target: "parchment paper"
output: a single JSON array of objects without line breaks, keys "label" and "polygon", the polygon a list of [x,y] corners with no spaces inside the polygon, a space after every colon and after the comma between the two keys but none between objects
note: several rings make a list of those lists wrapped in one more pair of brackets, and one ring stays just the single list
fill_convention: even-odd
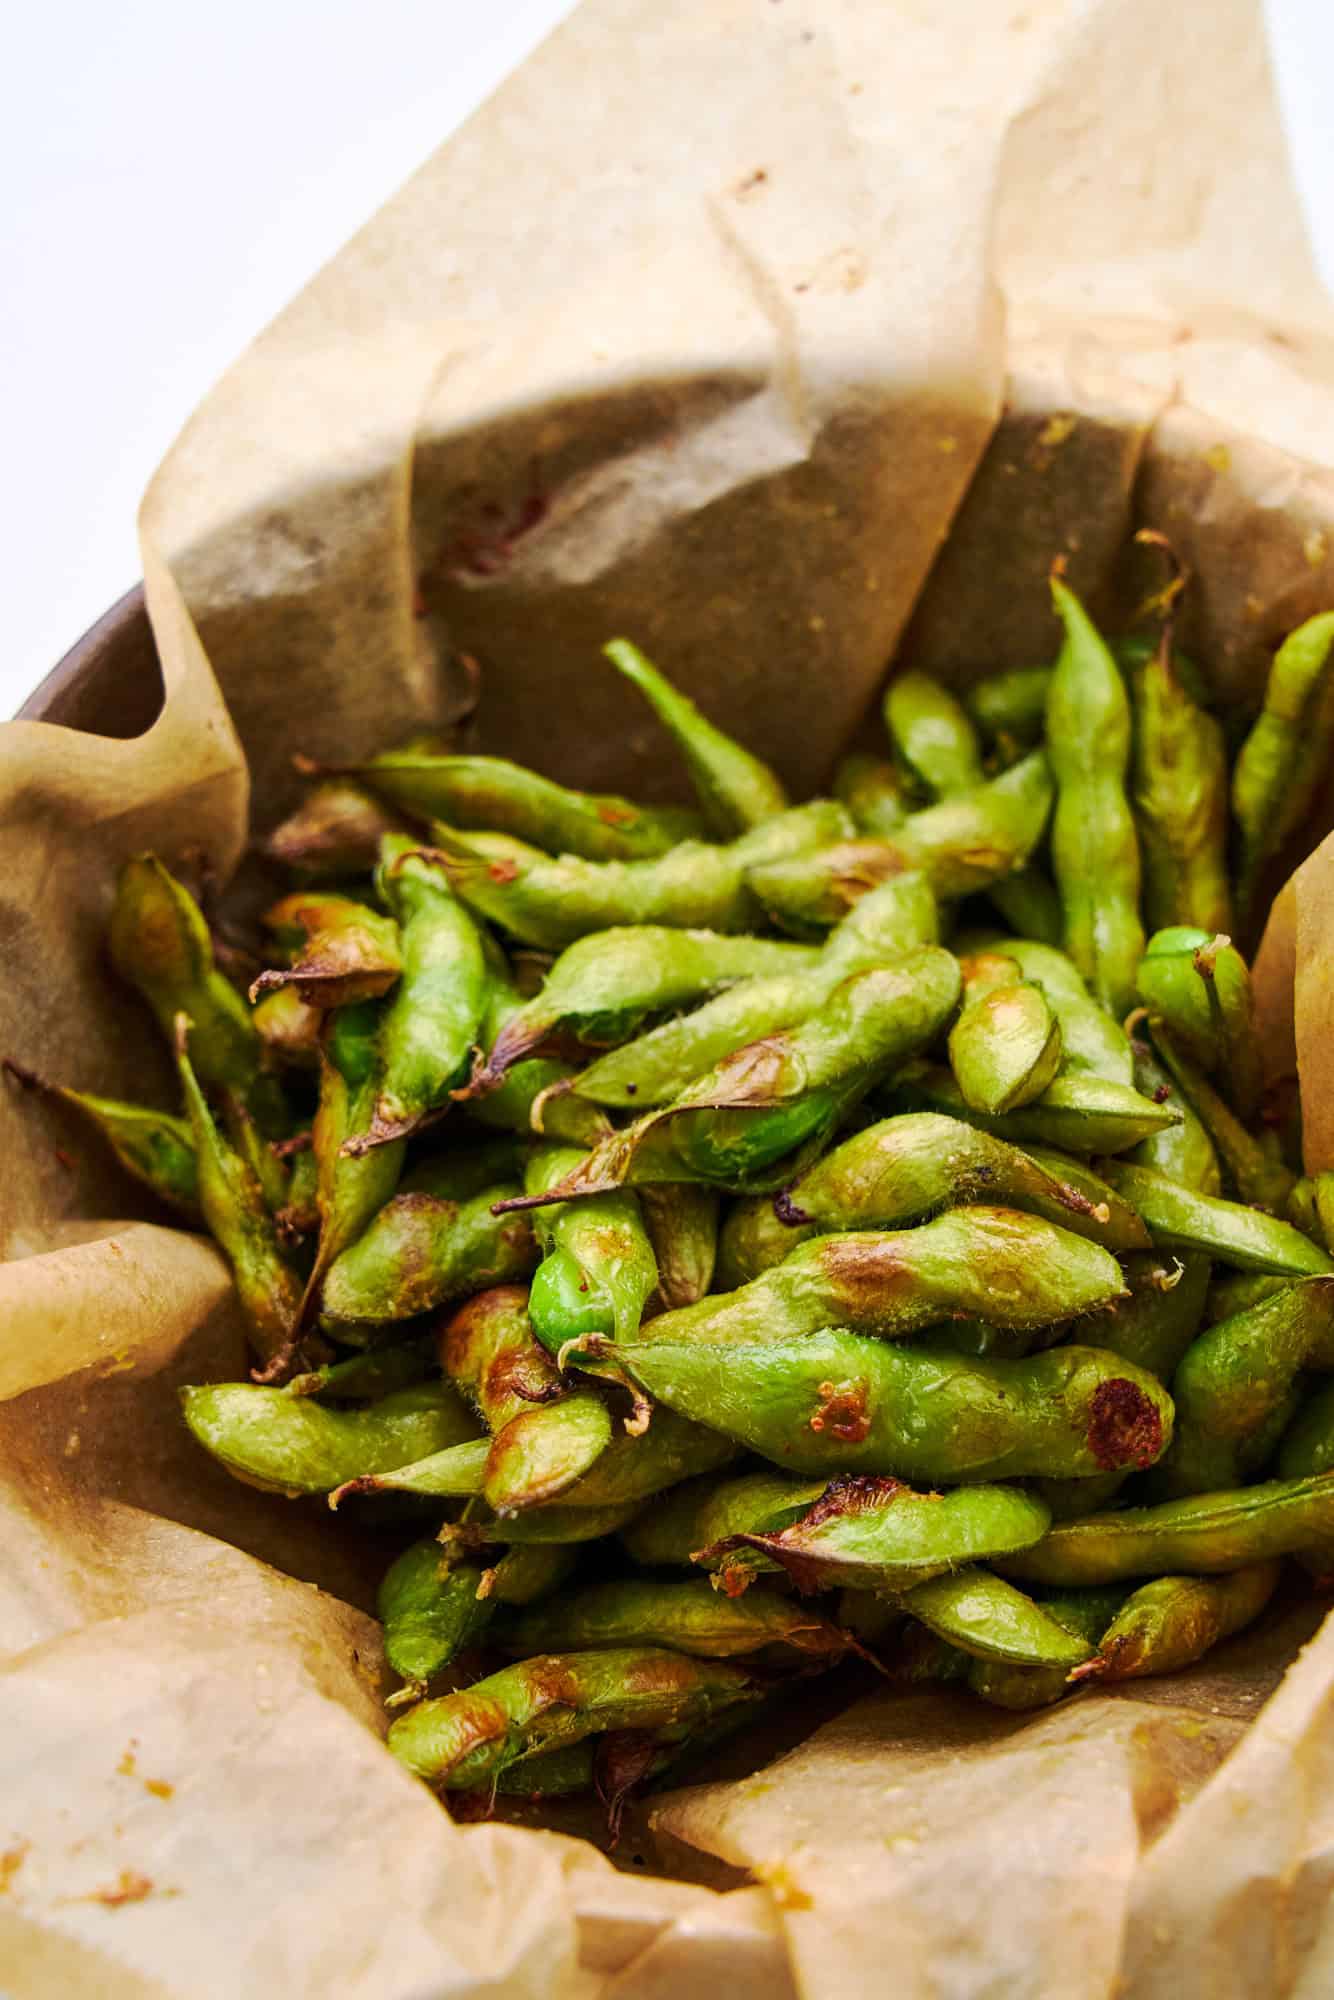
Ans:
[{"label": "parchment paper", "polygon": [[[1195,576],[1183,638],[1232,697],[1253,702],[1274,640],[1334,596],[1334,322],[1313,276],[1282,154],[1257,11],[1247,0],[1044,0],[885,8],[869,0],[590,0],[259,339],[194,416],[144,501],[143,562],[166,694],[157,723],[132,742],[19,723],[0,731],[0,1050],[75,1085],[166,1100],[170,1082],[143,1015],[106,975],[99,948],[116,868],[132,851],[204,849],[221,873],[292,801],[291,751],[355,756],[451,709],[462,652],[484,668],[478,738],[571,780],[673,794],[675,765],[596,649],[624,629],[804,789],[821,782],[896,653],[955,678],[1052,654],[1044,578],[1056,552],[1099,613],[1126,610],[1145,583],[1125,549],[1137,525],[1168,531]],[[618,1872],[583,1842],[512,1827],[457,1827],[383,1752],[367,1551],[319,1512],[240,1489],[192,1449],[175,1413],[178,1382],[237,1375],[243,1362],[224,1269],[209,1245],[170,1229],[60,1115],[0,1090],[0,1506],[0,1987],[15,1995],[509,1995],[637,2000],[725,1986],[743,2000],[862,1995],[1318,1995],[1333,1974],[1334,1633],[1308,1604],[1172,1681],[1018,1720],[932,1694],[863,1701],[754,1779],[696,1789],[658,1807],[659,1852],[686,1881]],[[1280,898],[1259,960],[1268,1065],[1276,1077],[1300,1065],[1311,1164],[1334,1164],[1326,844]]]}]

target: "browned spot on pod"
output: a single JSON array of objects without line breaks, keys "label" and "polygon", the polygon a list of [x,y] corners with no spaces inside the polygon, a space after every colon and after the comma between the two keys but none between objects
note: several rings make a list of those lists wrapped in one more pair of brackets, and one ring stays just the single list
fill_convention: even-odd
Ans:
[{"label": "browned spot on pod", "polygon": [[437,1349],[443,1370],[453,1378],[472,1378],[476,1372],[476,1362],[494,1319],[507,1320],[526,1311],[527,1288],[517,1285],[502,1285],[477,1294],[456,1310],[436,1332]]},{"label": "browned spot on pod", "polygon": [[1109,1471],[1132,1465],[1143,1471],[1156,1462],[1164,1448],[1161,1414],[1151,1399],[1136,1384],[1125,1378],[1114,1378],[1099,1385],[1093,1395],[1087,1437],[1093,1456],[1102,1469]]},{"label": "browned spot on pod", "polygon": [[819,1405],[809,1420],[809,1428],[818,1433],[827,1433],[840,1442],[856,1444],[864,1441],[872,1426],[867,1407],[870,1386],[864,1377],[835,1383],[832,1379],[818,1384]]}]

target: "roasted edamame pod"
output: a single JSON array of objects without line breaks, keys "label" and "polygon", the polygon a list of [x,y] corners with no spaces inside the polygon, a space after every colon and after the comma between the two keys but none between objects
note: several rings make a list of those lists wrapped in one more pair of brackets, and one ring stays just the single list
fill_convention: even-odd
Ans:
[{"label": "roasted edamame pod", "polygon": [[199,1180],[194,1142],[189,1121],[144,1105],[124,1102],[50,1083],[7,1057],[0,1065],[18,1084],[70,1107],[97,1130],[124,1169],[172,1207],[191,1219],[200,1218]]},{"label": "roasted edamame pod", "polygon": [[785,790],[773,770],[705,718],[691,700],[679,692],[631,641],[617,637],[603,647],[604,654],[627,680],[642,694],[683,755],[706,821],[715,834],[725,840],[776,817],[789,807]]},{"label": "roasted edamame pod", "polygon": [[1201,1194],[1147,1168],[1110,1159],[1101,1166],[1106,1179],[1131,1203],[1146,1223],[1158,1248],[1174,1250],[1201,1250],[1239,1269],[1299,1278],[1334,1271],[1334,1264],[1326,1252],[1289,1224],[1241,1204]]},{"label": "roasted edamame pod", "polygon": [[324,1493],[364,1474],[390,1470],[444,1449],[461,1446],[476,1438],[479,1427],[451,1384],[435,1381],[398,1390],[363,1408],[330,1407],[311,1397],[294,1397],[281,1390],[242,1382],[189,1387],[180,1391],[185,1421],[199,1442],[234,1475],[245,1483],[289,1495]]},{"label": "roasted edamame pod", "polygon": [[1096,1656],[1076,1667],[1071,1679],[1111,1682],[1177,1671],[1196,1662],[1217,1643],[1253,1622],[1265,1608],[1277,1585],[1281,1564],[1270,1559],[1219,1577],[1164,1576],[1140,1587],[1126,1600],[1100,1638]]},{"label": "roasted edamame pod", "polygon": [[551,1598],[504,1621],[493,1637],[502,1651],[514,1655],[620,1646],[668,1646],[693,1657],[722,1659],[771,1650],[832,1660],[847,1652],[852,1641],[829,1619],[776,1591],[756,1587],[741,1597],[730,1597],[703,1579],[618,1578]]},{"label": "roasted edamame pod", "polygon": [[1277,855],[1308,814],[1328,761],[1334,726],[1328,695],[1330,668],[1334,658],[1334,610],[1310,618],[1289,635],[1274,657],[1266,685],[1263,709],[1237,754],[1232,775],[1231,807],[1239,833],[1239,867],[1236,891],[1239,913],[1249,916],[1266,862]]}]

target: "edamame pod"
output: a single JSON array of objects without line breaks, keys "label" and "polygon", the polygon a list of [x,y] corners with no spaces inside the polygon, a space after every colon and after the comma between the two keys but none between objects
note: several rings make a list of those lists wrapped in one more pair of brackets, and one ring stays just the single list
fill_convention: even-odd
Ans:
[{"label": "edamame pod", "polygon": [[952,954],[932,946],[904,955],[892,965],[854,975],[837,986],[821,1016],[738,1050],[687,1086],[670,1107],[651,1113],[599,1145],[552,1191],[553,1200],[593,1194],[636,1181],[700,1181],[740,1190],[806,1143],[822,1139],[873,1084],[934,1037],[955,1006],[960,974]]},{"label": "edamame pod", "polygon": [[771,1649],[831,1660],[847,1652],[853,1641],[832,1622],[777,1591],[754,1588],[743,1597],[730,1598],[702,1578],[677,1580],[619,1578],[551,1599],[505,1621],[494,1637],[503,1652],[514,1655],[620,1646],[669,1646],[694,1658],[730,1658]]},{"label": "edamame pod", "polygon": [[494,1600],[477,1594],[484,1572],[479,1564],[451,1564],[438,1543],[431,1539],[413,1544],[393,1563],[380,1582],[376,1609],[384,1630],[385,1656],[391,1668],[409,1683],[423,1686],[460,1653],[480,1640],[495,1614]]},{"label": "edamame pod", "polygon": [[648,808],[618,796],[577,792],[508,760],[493,756],[442,754],[410,744],[349,768],[380,796],[421,819],[441,819],[461,829],[489,830],[510,835],[556,854],[568,854],[597,861],[651,858],[668,852],[679,841],[696,837],[700,830],[698,816],[677,808]]},{"label": "edamame pod", "polygon": [[1051,845],[1053,870],[1065,917],[1065,948],[1101,1003],[1119,1020],[1133,1005],[1135,976],[1145,941],[1138,911],[1140,872],[1138,841],[1125,787],[1130,748],[1130,709],[1117,663],[1073,592],[1055,574],[1051,580],[1053,602],[1065,632],[1048,694],[1047,742],[1056,789]]},{"label": "edamame pod", "polygon": [[1240,865],[1236,888],[1238,909],[1244,917],[1251,911],[1265,864],[1277,855],[1307,817],[1329,758],[1334,719],[1327,697],[1331,662],[1334,658],[1334,611],[1311,617],[1289,635],[1276,654],[1267,679],[1263,709],[1237,754],[1232,775],[1231,807],[1240,835]]},{"label": "edamame pod", "polygon": [[1157,1381],[1110,1354],[1072,1344],[1018,1360],[970,1360],[872,1340],[828,1327],[818,1332],[780,1341],[641,1341],[618,1350],[619,1359],[658,1403],[710,1426],[793,1473],[832,1475],[846,1471],[878,1473],[929,1486],[1039,1476],[1077,1477],[1155,1462],[1170,1441],[1173,1405]]},{"label": "edamame pod", "polygon": [[1214,1144],[1185,1093],[1167,1070],[1162,1067],[1149,1043],[1138,1034],[1131,1041],[1134,1066],[1134,1085],[1141,1095],[1157,1103],[1170,1103],[1179,1113],[1178,1122],[1148,1136],[1124,1156],[1129,1163],[1149,1168],[1203,1194],[1216,1197],[1222,1195],[1222,1177]]},{"label": "edamame pod", "polygon": [[651,924],[726,932],[743,931],[753,924],[760,910],[746,884],[747,868],[846,836],[851,824],[843,807],[834,801],[817,801],[785,812],[724,846],[686,840],[655,860],[592,862],[568,854],[554,859],[505,836],[464,835],[436,822],[431,833],[444,872],[461,902],[523,943],[559,952],[587,933],[618,926]]},{"label": "edamame pod", "polygon": [[1044,1607],[1001,1577],[981,1569],[967,1569],[955,1574],[943,1575],[917,1586],[903,1599],[903,1607],[939,1637],[972,1656],[1013,1666],[1074,1668],[1090,1657],[1091,1645],[1046,1611]]},{"label": "edamame pod", "polygon": [[[636,1196],[626,1190],[600,1194],[588,1202],[537,1210],[533,1226],[544,1255],[533,1280],[529,1307],[536,1336],[553,1355],[592,1332],[630,1339],[638,1329],[644,1308],[658,1283],[657,1264]],[[527,1195],[541,1194],[578,1172],[587,1155],[575,1148],[543,1146],[529,1158],[524,1184]]]},{"label": "edamame pod", "polygon": [[527,1277],[537,1261],[537,1246],[525,1216],[493,1215],[493,1204],[511,1190],[512,1184],[501,1183],[468,1200],[457,1202],[425,1192],[393,1195],[358,1238],[329,1266],[321,1294],[323,1316],[347,1345],[364,1344],[376,1327],[434,1309],[455,1298]]},{"label": "edamame pod", "polygon": [[1062,1054],[1060,1028],[1044,995],[1035,985],[1017,984],[993,988],[966,1005],[948,1036],[949,1063],[964,1099],[972,1109],[996,1116],[1011,1111],[1039,1098],[1056,1076]]},{"label": "edamame pod", "polygon": [[[701,1564],[719,1567],[722,1589],[731,1591],[732,1560],[738,1551],[767,1558],[766,1566],[779,1566],[803,1593],[842,1587],[888,1592],[908,1591],[930,1577],[1037,1543],[1050,1526],[1050,1514],[1040,1500],[1014,1487],[979,1485],[961,1487],[945,1494],[918,1493],[895,1479],[851,1474],[835,1479],[799,1519],[774,1531],[739,1531],[707,1545],[696,1553]],[[739,1569],[739,1584],[745,1589],[753,1572],[749,1564]]]},{"label": "edamame pod", "polygon": [[604,654],[627,680],[642,694],[683,755],[706,822],[717,836],[727,839],[774,818],[788,808],[787,794],[774,771],[705,718],[693,702],[677,690],[631,641],[617,637],[603,647]]},{"label": "edamame pod", "polygon": [[1182,680],[1169,626],[1164,628],[1160,642],[1128,663],[1133,715],[1130,797],[1142,857],[1144,913],[1152,930],[1175,924],[1198,925],[1211,932],[1231,929],[1231,897],[1226,858],[1228,793],[1228,761],[1222,725],[1194,700]]},{"label": "edamame pod", "polygon": [[961,935],[955,946],[961,952],[993,951],[1007,955],[1017,964],[1023,977],[1046,993],[1062,1033],[1062,1067],[1066,1073],[1085,1072],[1129,1087],[1134,1081],[1130,1043],[1122,1023],[1091,997],[1080,972],[1066,953],[1040,941],[990,932]]},{"label": "edamame pod", "polygon": [[1092,1516],[1059,1524],[1033,1549],[1003,1561],[1006,1574],[1023,1581],[1059,1587],[1096,1584],[1180,1572],[1199,1575],[1228,1573],[1258,1562],[1329,1547],[1334,1538],[1334,1477],[1320,1476],[1281,1479],[1241,1488]]},{"label": "edamame pod", "polygon": [[939,925],[936,901],[921,875],[902,874],[868,894],[829,936],[814,970],[742,982],[681,1017],[658,1026],[629,1044],[598,1059],[573,1080],[570,1091],[591,1102],[641,1108],[670,1102],[691,1082],[735,1050],[776,1032],[796,1027],[820,1011],[843,978],[937,942]]},{"label": "edamame pod", "polygon": [[1103,1175],[1139,1212],[1160,1249],[1205,1251],[1234,1268],[1294,1277],[1311,1276],[1334,1271],[1334,1265],[1327,1253],[1290,1225],[1241,1204],[1200,1194],[1144,1167],[1109,1159],[1102,1164]]},{"label": "edamame pod", "polygon": [[707,1547],[744,1533],[774,1530],[800,1519],[827,1489],[825,1479],[802,1480],[766,1469],[720,1479],[715,1475],[696,1476],[664,1493],[658,1503],[621,1532],[621,1543],[634,1561],[648,1567],[685,1566],[704,1559],[700,1553]]},{"label": "edamame pod", "polygon": [[730,1704],[757,1698],[759,1692],[741,1669],[655,1648],[620,1648],[603,1651],[541,1656],[504,1669],[462,1691],[419,1704],[391,1725],[388,1747],[413,1773],[445,1789],[467,1788],[493,1780],[527,1754],[564,1747],[590,1735],[616,1729],[687,1728],[706,1721]]},{"label": "edamame pod", "polygon": [[967,709],[983,732],[995,743],[1031,744],[1039,741],[1045,730],[1047,701],[1053,669],[1049,666],[999,670],[983,677],[965,690],[962,698]]},{"label": "edamame pod", "polygon": [[0,1066],[22,1087],[69,1106],[98,1131],[124,1169],[165,1202],[193,1220],[201,1217],[198,1170],[190,1122],[150,1107],[114,1100],[50,1083],[7,1057]]},{"label": "edamame pod", "polygon": [[880,1094],[880,1101],[897,1112],[931,1110],[969,1122],[998,1138],[1022,1147],[1030,1143],[1076,1154],[1121,1153],[1178,1121],[1181,1114],[1174,1104],[1157,1104],[1130,1088],[1087,1072],[1069,1071],[1056,1077],[1039,1098],[1015,1111],[993,1116],[969,1106],[950,1071],[934,1065],[909,1073]]},{"label": "edamame pod", "polygon": [[1215,1579],[1195,1576],[1164,1576],[1142,1586],[1127,1599],[1100,1639],[1096,1656],[1077,1667],[1071,1679],[1110,1682],[1178,1671],[1203,1657],[1214,1645],[1253,1622],[1265,1608],[1277,1585],[1281,1564],[1271,1559]]},{"label": "edamame pod", "polygon": [[924,787],[938,798],[975,789],[984,782],[980,747],[973,722],[959,700],[939,682],[921,671],[898,672],[887,689],[882,702],[883,723],[900,759]]},{"label": "edamame pod", "polygon": [[1282,1438],[1277,1457],[1277,1472],[1285,1480],[1301,1479],[1334,1471],[1334,1382],[1321,1385],[1306,1397]]},{"label": "edamame pod", "polygon": [[363,1474],[390,1470],[476,1438],[478,1427],[452,1385],[437,1381],[401,1389],[361,1409],[330,1407],[310,1397],[294,1397],[281,1390],[244,1382],[186,1387],[181,1392],[183,1415],[195,1438],[236,1477],[251,1485],[292,1496],[327,1492]]},{"label": "edamame pod", "polygon": [[815,1238],[737,1291],[709,1297],[690,1307],[657,1316],[640,1330],[641,1343],[785,1340],[832,1325],[888,1339],[903,1339],[953,1313],[975,1312],[995,1326],[1028,1328],[1067,1320],[1126,1295],[1120,1267],[1109,1251],[1031,1215],[1009,1209],[975,1206],[947,1211],[919,1227],[897,1232],[852,1231]]}]

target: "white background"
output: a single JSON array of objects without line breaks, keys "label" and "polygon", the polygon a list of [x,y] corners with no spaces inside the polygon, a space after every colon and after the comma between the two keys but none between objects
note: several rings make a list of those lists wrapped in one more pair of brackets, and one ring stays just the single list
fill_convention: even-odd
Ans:
[{"label": "white background", "polygon": [[[11,713],[66,648],[139,574],[133,522],[140,494],[177,430],[212,382],[304,282],[571,7],[572,0],[234,0],[219,10],[175,0],[42,0],[9,16],[0,94],[0,544],[5,554],[4,646],[0,648],[0,716]],[[1298,174],[1325,279],[1334,290],[1334,9],[1328,0],[1266,0],[1276,65]]]}]

